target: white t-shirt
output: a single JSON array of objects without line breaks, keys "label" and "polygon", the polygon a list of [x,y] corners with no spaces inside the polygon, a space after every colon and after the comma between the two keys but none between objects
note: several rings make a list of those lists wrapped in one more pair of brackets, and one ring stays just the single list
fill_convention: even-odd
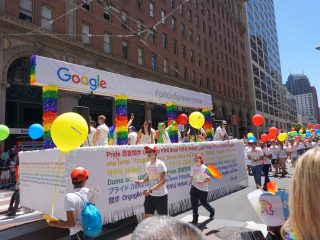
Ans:
[{"label": "white t-shirt", "polygon": [[[83,205],[87,202],[88,202],[88,196],[89,189],[85,187],[81,188],[74,189],[74,191],[75,192],[66,194],[65,198],[64,199],[64,205],[65,211],[75,211],[76,217],[76,225],[72,228],[68,229],[70,230],[70,235],[73,235],[82,230],[82,219],[81,212]],[[76,192],[78,193],[76,195],[75,191]],[[81,199],[80,197],[79,195],[81,195]]]},{"label": "white t-shirt", "polygon": [[249,149],[247,153],[249,158],[250,155],[251,159],[251,165],[254,166],[262,165],[264,161],[265,160],[258,160],[261,159],[259,158],[264,156],[262,149],[259,147],[255,147],[257,148],[253,150],[252,148]]},{"label": "white t-shirt", "polygon": [[272,146],[274,145],[270,146],[270,149],[272,153],[272,159],[277,159],[278,155],[278,149],[279,149],[277,145]]},{"label": "white t-shirt", "polygon": [[244,151],[245,157],[245,161],[247,166],[251,166],[251,160],[248,159],[248,151],[250,148],[251,147],[245,146]]},{"label": "white t-shirt", "polygon": [[281,159],[286,159],[287,158],[287,154],[285,149],[283,148],[284,149],[279,148],[278,153],[278,157]]},{"label": "white t-shirt", "polygon": [[209,177],[205,172],[207,168],[208,167],[203,164],[199,167],[195,165],[191,168],[191,172],[190,176],[193,177],[192,182],[192,186],[193,186],[202,191],[204,191],[208,192],[208,182],[203,184],[199,184],[198,182],[201,182],[206,179],[210,179],[210,175]]},{"label": "white t-shirt", "polygon": [[167,131],[165,131],[164,133],[163,131],[162,137],[164,145],[165,144],[170,144],[171,142],[169,135]]},{"label": "white t-shirt", "polygon": [[97,141],[97,145],[100,146],[104,146],[108,145],[108,141],[109,129],[107,125],[105,124],[103,124],[99,126],[98,125],[97,130],[100,130],[100,136]]},{"label": "white t-shirt", "polygon": [[221,140],[219,141],[223,140],[220,135],[224,136],[226,135],[226,131],[223,127],[222,129],[220,126],[216,129],[214,137],[214,140]]},{"label": "white t-shirt", "polygon": [[131,132],[128,134],[128,138],[129,142],[128,140],[129,145],[136,145],[137,137],[137,133],[135,132]]},{"label": "white t-shirt", "polygon": [[95,127],[90,126],[90,133],[89,133],[87,138],[84,144],[82,145],[85,146],[93,146],[93,137],[97,130],[98,129],[93,128]]},{"label": "white t-shirt", "polygon": [[[271,150],[267,147],[266,146],[263,150],[262,148],[263,154],[269,156],[267,155],[272,155],[272,154]],[[271,159],[265,156],[264,157],[264,164],[271,164]]]},{"label": "white t-shirt", "polygon": [[[150,161],[146,163],[145,171],[147,174],[149,178],[149,186],[150,188],[157,184],[160,180],[160,173],[165,172],[166,175],[167,169],[163,161],[156,159],[156,160],[152,165]],[[163,196],[167,194],[167,189],[165,184],[151,193],[149,194],[152,196]]]}]

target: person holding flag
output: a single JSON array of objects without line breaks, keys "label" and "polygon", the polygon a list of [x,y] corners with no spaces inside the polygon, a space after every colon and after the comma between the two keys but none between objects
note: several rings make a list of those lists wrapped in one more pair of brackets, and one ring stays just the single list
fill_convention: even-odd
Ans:
[{"label": "person holding flag", "polygon": [[210,181],[210,177],[207,173],[207,166],[202,163],[204,163],[202,154],[198,153],[194,158],[195,164],[191,169],[191,191],[190,189],[191,202],[193,213],[193,219],[191,223],[194,224],[198,224],[198,202],[200,199],[200,202],[204,208],[205,208],[209,211],[210,215],[209,216],[211,219],[214,218],[215,213],[215,209],[208,203],[208,184]]}]

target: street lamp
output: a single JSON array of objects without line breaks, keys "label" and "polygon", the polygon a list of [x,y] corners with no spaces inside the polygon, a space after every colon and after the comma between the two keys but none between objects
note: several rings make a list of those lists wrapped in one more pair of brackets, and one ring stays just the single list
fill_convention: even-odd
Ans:
[{"label": "street lamp", "polygon": [[320,46],[319,44],[316,48],[316,50],[320,50]]}]

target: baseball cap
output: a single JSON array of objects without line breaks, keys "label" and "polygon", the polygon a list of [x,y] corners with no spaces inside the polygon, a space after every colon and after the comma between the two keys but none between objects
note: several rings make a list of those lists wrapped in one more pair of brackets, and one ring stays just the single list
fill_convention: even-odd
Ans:
[{"label": "baseball cap", "polygon": [[71,175],[72,183],[79,183],[83,182],[83,181],[88,179],[89,175],[89,171],[84,168],[80,167],[78,167],[76,168],[71,171]]},{"label": "baseball cap", "polygon": [[137,131],[136,130],[134,126],[130,126],[129,129],[129,130],[133,131]]},{"label": "baseball cap", "polygon": [[156,145],[155,144],[151,144],[146,146],[145,145],[144,150],[152,150],[156,152],[158,151],[158,149]]},{"label": "baseball cap", "polygon": [[224,119],[222,122],[223,125],[227,125],[227,123]]},{"label": "baseball cap", "polygon": [[249,138],[248,143],[256,143],[256,140],[252,139],[250,139]]}]

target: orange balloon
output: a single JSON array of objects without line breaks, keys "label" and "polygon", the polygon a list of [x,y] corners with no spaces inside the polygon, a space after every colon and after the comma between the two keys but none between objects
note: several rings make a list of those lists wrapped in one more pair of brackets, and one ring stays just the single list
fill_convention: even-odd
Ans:
[{"label": "orange balloon", "polygon": [[269,129],[269,133],[273,134],[274,135],[278,133],[279,131],[276,127],[272,127]]}]

